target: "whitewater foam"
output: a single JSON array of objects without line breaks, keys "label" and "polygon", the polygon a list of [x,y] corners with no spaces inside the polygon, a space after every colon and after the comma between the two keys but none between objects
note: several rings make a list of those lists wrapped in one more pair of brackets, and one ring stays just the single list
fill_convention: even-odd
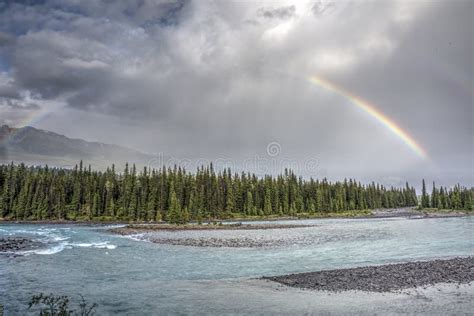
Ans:
[{"label": "whitewater foam", "polygon": [[148,237],[148,234],[146,233],[137,233],[139,234],[126,235],[120,236],[118,237],[124,238],[135,241],[147,242],[151,242]]},{"label": "whitewater foam", "polygon": [[108,240],[104,242],[90,243],[73,243],[69,244],[70,246],[74,247],[89,248],[106,249],[113,250],[111,249],[116,249],[117,245],[109,244]]},{"label": "whitewater foam", "polygon": [[58,253],[62,251],[67,247],[67,243],[62,243],[52,247],[44,249],[39,249],[23,251],[18,252],[15,254],[24,255],[29,255],[33,254],[42,255],[50,255]]},{"label": "whitewater foam", "polygon": [[21,255],[29,255],[33,254],[42,255],[49,255],[56,254],[63,251],[65,249],[71,249],[75,247],[82,248],[88,248],[103,249],[112,250],[117,248],[117,246],[109,243],[108,240],[104,242],[90,243],[71,243],[65,242],[46,248],[23,251],[16,252],[16,254]]}]

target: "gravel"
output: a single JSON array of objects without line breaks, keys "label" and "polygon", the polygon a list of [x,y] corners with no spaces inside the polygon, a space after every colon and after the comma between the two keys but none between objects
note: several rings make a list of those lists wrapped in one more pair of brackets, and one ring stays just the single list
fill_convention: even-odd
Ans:
[{"label": "gravel", "polygon": [[121,235],[131,235],[139,233],[162,231],[205,231],[228,230],[258,230],[281,229],[316,227],[316,225],[292,224],[236,224],[214,225],[203,225],[191,224],[183,225],[161,224],[134,224],[123,227],[113,228],[108,230],[109,232]]},{"label": "gravel", "polygon": [[218,238],[214,237],[202,238],[165,238],[151,237],[145,240],[158,244],[163,244],[180,246],[201,247],[207,247],[220,248],[224,247],[235,248],[258,248],[269,247],[282,246],[287,245],[288,242],[284,240],[271,240],[260,238],[254,239],[256,238],[234,237],[236,238]]},{"label": "gravel", "polygon": [[306,289],[329,291],[337,292],[354,290],[372,292],[393,292],[411,288],[423,287],[440,283],[456,283],[460,284],[474,282],[474,257],[467,257],[465,258],[457,258],[446,260],[438,260],[414,262],[376,266],[370,266],[347,269],[329,270],[315,272],[294,274],[270,277],[262,277],[262,279],[274,281],[292,287]]},{"label": "gravel", "polygon": [[30,250],[40,248],[42,244],[27,238],[21,237],[8,237],[4,238],[0,238],[0,254],[11,254],[20,251]]}]

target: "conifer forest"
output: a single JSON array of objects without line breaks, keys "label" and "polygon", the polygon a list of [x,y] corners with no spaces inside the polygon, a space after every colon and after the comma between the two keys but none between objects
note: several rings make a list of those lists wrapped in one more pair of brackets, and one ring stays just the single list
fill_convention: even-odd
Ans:
[{"label": "conifer forest", "polygon": [[[419,204],[415,189],[407,184],[403,188],[385,187],[376,183],[362,184],[352,179],[332,183],[327,180],[303,179],[288,169],[281,175],[259,177],[249,173],[234,174],[228,169],[217,171],[211,165],[199,168],[193,174],[179,167],[170,168],[137,170],[135,166],[126,166],[122,172],[118,172],[113,165],[104,172],[92,170],[90,166],[86,168],[81,163],[72,170],[44,167],[28,167],[22,164],[0,166],[0,214],[3,218],[19,220],[86,220],[101,219],[135,221],[167,221],[173,223],[231,218],[235,216],[296,216],[300,214],[332,213],[384,208],[414,207]],[[474,191],[457,185],[452,188],[434,187],[429,195],[423,179],[423,190],[419,207],[429,208],[472,210]]]}]

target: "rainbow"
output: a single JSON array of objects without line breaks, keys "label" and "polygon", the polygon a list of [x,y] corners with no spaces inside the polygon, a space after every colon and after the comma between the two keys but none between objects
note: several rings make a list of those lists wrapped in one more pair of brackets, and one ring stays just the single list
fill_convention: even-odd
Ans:
[{"label": "rainbow", "polygon": [[365,100],[351,93],[327,80],[317,76],[312,76],[308,78],[311,83],[342,96],[374,118],[389,130],[392,132],[420,157],[426,159],[428,156],[425,150],[416,142],[414,138],[405,131],[392,120],[380,111],[376,109],[376,107]]},{"label": "rainbow", "polygon": [[[57,110],[58,108],[63,107],[63,104],[56,102],[51,102],[46,106],[41,106],[39,109],[27,110],[26,115],[20,120],[14,122],[14,127],[23,128],[21,127],[31,126],[36,123],[40,121],[46,117],[51,113]],[[0,146],[7,143],[9,139],[13,137],[18,130],[17,129],[6,135],[0,135]],[[1,110],[0,113],[1,116]]]},{"label": "rainbow", "polygon": [[[311,83],[332,92],[342,96],[347,99],[374,118],[389,130],[392,132],[419,156],[426,159],[428,156],[425,150],[416,142],[414,138],[405,131],[392,120],[367,101],[349,92],[326,79],[316,76],[312,76],[307,78]],[[37,122],[61,106],[59,102],[55,104],[51,104],[47,107],[43,107],[39,110],[33,111],[20,122],[17,122],[17,126],[21,127],[31,125]],[[7,142],[9,137],[4,137],[3,140],[0,136],[0,144]]]}]

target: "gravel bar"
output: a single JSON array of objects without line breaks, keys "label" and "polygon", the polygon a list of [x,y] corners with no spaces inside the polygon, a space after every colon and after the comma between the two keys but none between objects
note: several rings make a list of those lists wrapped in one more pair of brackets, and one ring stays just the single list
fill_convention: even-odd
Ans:
[{"label": "gravel bar", "polygon": [[162,244],[179,246],[202,247],[220,248],[224,247],[233,248],[265,248],[281,246],[286,246],[290,242],[283,240],[268,240],[259,238],[255,239],[251,238],[236,238],[238,237],[230,238],[216,238],[212,237],[208,238],[165,238],[149,237],[145,240],[158,244]]},{"label": "gravel bar", "polygon": [[443,260],[424,261],[353,268],[348,269],[328,270],[315,272],[294,274],[270,277],[262,277],[262,279],[274,281],[291,287],[307,289],[338,292],[354,290],[372,292],[393,292],[411,288],[422,287],[439,283],[455,283],[460,284],[474,282],[474,257],[468,257]]},{"label": "gravel bar", "polygon": [[36,241],[31,240],[31,239],[20,237],[7,237],[5,238],[0,238],[0,254],[9,254],[15,252],[29,250],[36,249],[42,246],[42,244]]},{"label": "gravel bar", "polygon": [[294,224],[236,224],[214,225],[201,225],[193,224],[181,225],[159,224],[133,224],[127,226],[109,229],[108,231],[120,235],[130,235],[147,232],[164,231],[205,231],[228,230],[258,230],[281,229],[299,228],[316,227],[316,225]]}]

